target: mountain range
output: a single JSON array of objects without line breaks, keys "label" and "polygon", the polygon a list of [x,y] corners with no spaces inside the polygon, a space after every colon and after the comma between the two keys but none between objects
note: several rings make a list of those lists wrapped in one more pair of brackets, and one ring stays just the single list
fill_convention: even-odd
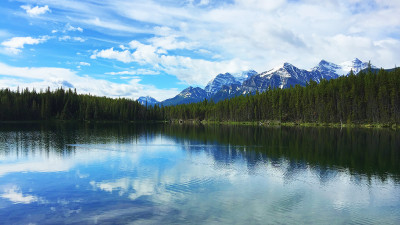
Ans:
[{"label": "mountain range", "polygon": [[[308,70],[301,69],[289,63],[285,63],[270,70],[260,73],[250,70],[234,74],[229,73],[219,74],[207,84],[205,88],[195,87],[189,87],[185,89],[175,97],[159,102],[153,98],[149,97],[141,97],[137,100],[143,104],[153,105],[160,103],[165,106],[200,102],[206,99],[212,100],[216,102],[222,100],[240,95],[257,93],[257,91],[261,93],[269,88],[288,88],[297,85],[305,86],[311,80],[318,83],[323,79],[329,80],[348,75],[352,70],[355,75],[362,70],[368,68],[369,63],[356,59],[337,64],[321,60],[318,65]],[[376,69],[376,67],[371,65],[371,68]]]}]

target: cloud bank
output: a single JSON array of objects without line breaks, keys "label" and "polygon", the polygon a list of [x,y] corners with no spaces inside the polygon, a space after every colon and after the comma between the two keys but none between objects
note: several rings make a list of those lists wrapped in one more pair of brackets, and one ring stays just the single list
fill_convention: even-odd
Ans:
[{"label": "cloud bank", "polygon": [[[121,97],[136,99],[143,95],[148,95],[153,96],[157,99],[164,99],[172,97],[178,93],[178,90],[174,88],[168,89],[159,89],[152,85],[144,85],[139,82],[142,80],[137,77],[133,77],[126,83],[117,83],[100,79],[96,79],[89,76],[81,76],[77,75],[77,72],[69,69],[50,67],[16,67],[1,63],[0,64],[0,75],[8,76],[8,79],[0,79],[0,87],[9,87],[14,90],[18,87],[23,89],[25,88],[40,90],[44,90],[49,87],[53,90],[61,87],[68,88],[77,89],[78,93],[87,94],[91,94],[99,96],[106,96],[116,98]],[[81,61],[80,66],[89,66],[89,64]]]}]

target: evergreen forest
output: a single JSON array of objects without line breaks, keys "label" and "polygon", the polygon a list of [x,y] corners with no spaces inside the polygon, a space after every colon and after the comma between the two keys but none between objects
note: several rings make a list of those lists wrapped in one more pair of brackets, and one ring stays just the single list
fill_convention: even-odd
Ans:
[{"label": "evergreen forest", "polygon": [[262,93],[255,93],[251,95],[241,95],[233,98],[220,101],[216,103],[206,99],[202,102],[172,106],[144,106],[133,100],[122,98],[116,99],[89,95],[77,94],[75,90],[65,90],[61,88],[53,91],[49,89],[38,92],[32,90],[12,91],[8,89],[0,89],[0,121],[40,120],[77,120],[88,121],[92,120],[115,121],[150,121],[187,120],[225,122],[253,122],[257,121],[264,122],[329,123],[366,124],[372,123],[393,124],[400,124],[400,68],[390,70],[382,70],[374,71],[370,69],[362,71],[356,75],[351,72],[348,76],[344,76],[337,79],[323,80],[319,83],[311,81],[304,87],[298,85],[285,89],[270,89]]}]

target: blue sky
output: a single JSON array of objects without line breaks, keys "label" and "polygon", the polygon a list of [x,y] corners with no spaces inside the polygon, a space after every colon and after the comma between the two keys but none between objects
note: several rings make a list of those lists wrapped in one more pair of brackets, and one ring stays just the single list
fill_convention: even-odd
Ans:
[{"label": "blue sky", "polygon": [[384,0],[329,0],[325,1],[309,0],[238,0],[222,1],[211,0],[163,1],[105,0],[101,1],[87,0],[5,0],[0,3],[0,13],[3,17],[0,21],[0,88],[34,88],[38,90],[48,87],[54,89],[61,86],[75,88],[80,93],[89,93],[100,96],[137,98],[141,96],[149,95],[161,100],[172,97],[189,85],[203,87],[219,73],[236,72],[251,69],[261,72],[268,70],[284,62],[289,62],[301,68],[312,68],[322,59],[337,63],[350,60],[357,57],[364,61],[370,61],[378,67],[391,68],[400,63],[400,1]]}]

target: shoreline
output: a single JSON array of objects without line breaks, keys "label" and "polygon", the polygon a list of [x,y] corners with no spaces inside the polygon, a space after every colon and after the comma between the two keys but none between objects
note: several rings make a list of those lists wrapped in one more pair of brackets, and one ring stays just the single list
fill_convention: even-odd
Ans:
[{"label": "shoreline", "polygon": [[267,121],[216,121],[182,120],[175,120],[170,123],[175,124],[204,124],[231,125],[257,126],[273,127],[274,126],[297,127],[319,127],[342,128],[387,128],[396,130],[400,128],[400,124],[392,123],[394,124],[388,123],[341,123],[312,123],[306,122],[302,123],[292,122]]},{"label": "shoreline", "polygon": [[109,123],[142,124],[178,124],[185,125],[189,124],[194,125],[198,124],[207,125],[229,125],[252,126],[274,127],[278,126],[291,127],[317,127],[340,128],[368,128],[391,129],[395,130],[400,129],[400,124],[392,123],[349,123],[306,123],[290,122],[268,121],[210,121],[202,120],[204,121],[188,119],[190,120],[181,120],[173,119],[175,120],[153,121],[120,121],[94,120],[90,121],[68,120],[37,120],[15,121],[0,121],[0,124],[10,124],[33,123],[81,123],[92,124],[101,123],[105,124]]}]

